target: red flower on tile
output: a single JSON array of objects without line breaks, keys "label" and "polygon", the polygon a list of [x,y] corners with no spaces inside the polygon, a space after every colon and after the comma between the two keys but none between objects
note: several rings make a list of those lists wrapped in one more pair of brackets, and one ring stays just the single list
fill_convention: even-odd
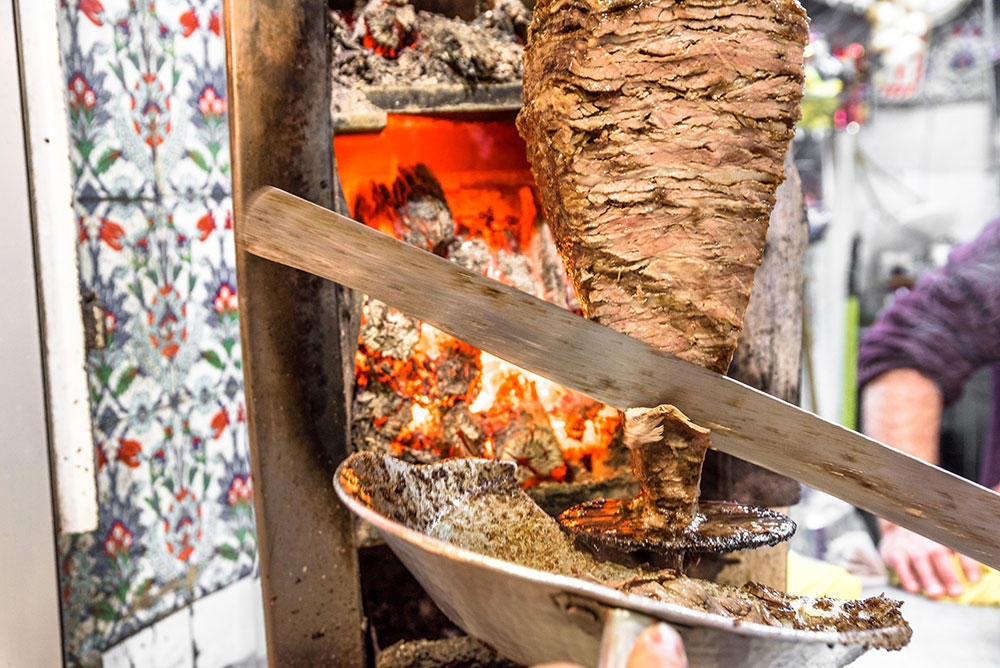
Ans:
[{"label": "red flower on tile", "polygon": [[120,520],[116,520],[109,531],[104,541],[103,545],[105,554],[113,559],[127,554],[133,542],[133,534]]},{"label": "red flower on tile", "polygon": [[115,314],[109,310],[105,309],[104,312],[104,326],[106,334],[109,335],[113,334],[117,328],[117,318]]},{"label": "red flower on tile", "polygon": [[97,443],[97,450],[98,470],[102,469],[108,464],[108,459],[104,449],[104,442]]},{"label": "red flower on tile", "polygon": [[104,11],[102,3],[98,0],[79,0],[78,8],[95,26],[102,26],[103,22],[100,16]]},{"label": "red flower on tile", "polygon": [[[168,359],[174,358],[180,349],[179,342],[187,340],[187,328],[178,328],[178,319],[173,313],[167,312],[156,322],[157,332],[148,334],[150,343],[159,350],[162,355]],[[168,285],[160,288],[159,293],[165,297],[172,290],[172,286]],[[147,323],[152,326],[155,320],[154,313],[150,310],[147,314]],[[153,304],[157,301],[159,297],[154,297]]]},{"label": "red flower on tile", "polygon": [[107,219],[101,218],[99,237],[104,242],[111,248],[117,251],[123,250],[123,246],[121,242],[121,238],[124,234],[124,229],[118,224]]},{"label": "red flower on tile", "polygon": [[249,504],[252,500],[253,495],[252,484],[250,476],[235,475],[229,487],[226,498],[229,505],[234,507],[240,504]]},{"label": "red flower on tile", "polygon": [[140,464],[138,456],[142,451],[142,446],[138,441],[129,439],[119,439],[119,448],[115,459],[131,468],[137,468]]},{"label": "red flower on tile", "polygon": [[82,110],[89,113],[96,105],[97,100],[96,93],[83,75],[79,73],[75,73],[71,78],[68,85],[70,96],[69,104],[72,111],[78,112]]},{"label": "red flower on tile", "polygon": [[207,240],[214,230],[216,226],[214,217],[211,212],[208,212],[199,219],[196,225],[201,234],[199,240],[203,242]]},{"label": "red flower on tile", "polygon": [[229,418],[225,409],[222,409],[214,415],[210,423],[211,428],[214,430],[213,439],[219,439],[223,434],[229,424]]},{"label": "red flower on tile", "polygon": [[236,314],[238,307],[238,300],[236,292],[229,283],[223,283],[217,291],[213,304],[214,309],[220,316]]},{"label": "red flower on tile", "polygon": [[219,15],[214,12],[210,15],[209,24],[209,30],[217,36],[221,36],[221,21]]},{"label": "red flower on tile", "polygon": [[182,32],[182,36],[186,38],[191,36],[199,26],[199,21],[194,9],[192,8],[182,14],[179,20],[183,28]]},{"label": "red flower on tile", "polygon": [[[174,555],[178,559],[182,561],[188,560],[196,549],[192,542],[202,539],[202,529],[196,525],[194,519],[189,515],[185,515],[178,518],[171,532],[169,521],[165,521],[163,528],[174,535],[169,538],[166,546],[169,553]],[[177,494],[177,499],[181,501],[188,496],[186,488]],[[200,517],[201,512],[199,507],[195,513]],[[194,495],[190,494],[192,501],[194,501]]]},{"label": "red flower on tile", "polygon": [[226,113],[227,107],[225,98],[220,96],[213,86],[210,84],[205,86],[198,100],[198,107],[200,112],[206,117],[217,118]]},{"label": "red flower on tile", "polygon": [[[154,148],[164,143],[164,136],[160,131],[160,127],[158,121],[159,108],[152,110],[148,104],[144,111],[145,114],[158,114],[151,117],[143,124],[134,121],[134,127],[137,134],[141,135],[146,134],[145,143],[152,148]],[[169,133],[169,125],[163,129]]]}]

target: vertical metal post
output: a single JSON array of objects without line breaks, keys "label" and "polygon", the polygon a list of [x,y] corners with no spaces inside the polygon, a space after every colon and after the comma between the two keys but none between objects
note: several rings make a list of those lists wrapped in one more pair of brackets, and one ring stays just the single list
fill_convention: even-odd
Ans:
[{"label": "vertical metal post", "polygon": [[242,341],[269,661],[272,666],[360,666],[365,664],[357,557],[351,518],[332,492],[332,474],[346,452],[348,421],[339,313],[344,296],[336,285],[315,277],[247,254],[240,243],[240,219],[248,198],[262,185],[273,185],[330,208],[334,201],[334,183],[326,0],[225,0],[233,186]]}]

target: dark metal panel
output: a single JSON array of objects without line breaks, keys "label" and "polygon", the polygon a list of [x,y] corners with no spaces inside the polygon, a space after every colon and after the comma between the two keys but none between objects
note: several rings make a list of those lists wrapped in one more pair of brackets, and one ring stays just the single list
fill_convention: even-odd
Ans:
[{"label": "dark metal panel", "polygon": [[239,225],[247,198],[261,185],[277,185],[325,207],[334,206],[334,186],[326,0],[225,0],[229,78],[229,98],[238,274],[243,352],[269,659],[272,666],[359,666],[365,663],[357,560],[351,517],[332,492],[332,473],[347,450],[348,418],[339,312],[346,298],[334,283],[247,254],[239,242]]}]

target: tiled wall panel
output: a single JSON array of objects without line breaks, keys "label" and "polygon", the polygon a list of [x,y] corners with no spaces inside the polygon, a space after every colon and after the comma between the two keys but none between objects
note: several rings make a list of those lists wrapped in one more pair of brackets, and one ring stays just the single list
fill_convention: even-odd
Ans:
[{"label": "tiled wall panel", "polygon": [[98,463],[99,529],[93,533],[64,536],[59,543],[67,659],[84,662],[174,611],[256,572],[257,562],[236,301],[224,46],[220,0],[66,0],[60,4],[60,39],[68,109],[82,296],[95,325],[87,362]]}]

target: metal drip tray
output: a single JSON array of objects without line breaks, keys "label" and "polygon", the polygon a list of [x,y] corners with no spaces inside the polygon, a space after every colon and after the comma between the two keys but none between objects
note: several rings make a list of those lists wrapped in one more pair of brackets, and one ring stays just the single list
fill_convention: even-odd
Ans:
[{"label": "metal drip tray", "polygon": [[[763,595],[773,603],[769,623],[761,623],[739,616],[621,591],[622,582],[655,580],[658,576],[599,561],[573,548],[571,539],[517,486],[513,466],[485,460],[464,459],[423,466],[410,465],[383,455],[359,452],[340,466],[334,482],[338,495],[353,512],[372,524],[440,607],[457,625],[513,660],[527,665],[564,659],[594,666],[599,652],[602,624],[612,610],[630,610],[673,624],[683,636],[692,666],[764,665],[840,666],[851,662],[869,648],[899,649],[909,641],[910,630],[894,602],[881,597],[851,602],[788,596],[768,589]],[[743,591],[665,574],[668,589],[675,581],[721,600]],[[793,621],[780,619],[779,610],[789,611],[813,630],[795,628]]]}]

